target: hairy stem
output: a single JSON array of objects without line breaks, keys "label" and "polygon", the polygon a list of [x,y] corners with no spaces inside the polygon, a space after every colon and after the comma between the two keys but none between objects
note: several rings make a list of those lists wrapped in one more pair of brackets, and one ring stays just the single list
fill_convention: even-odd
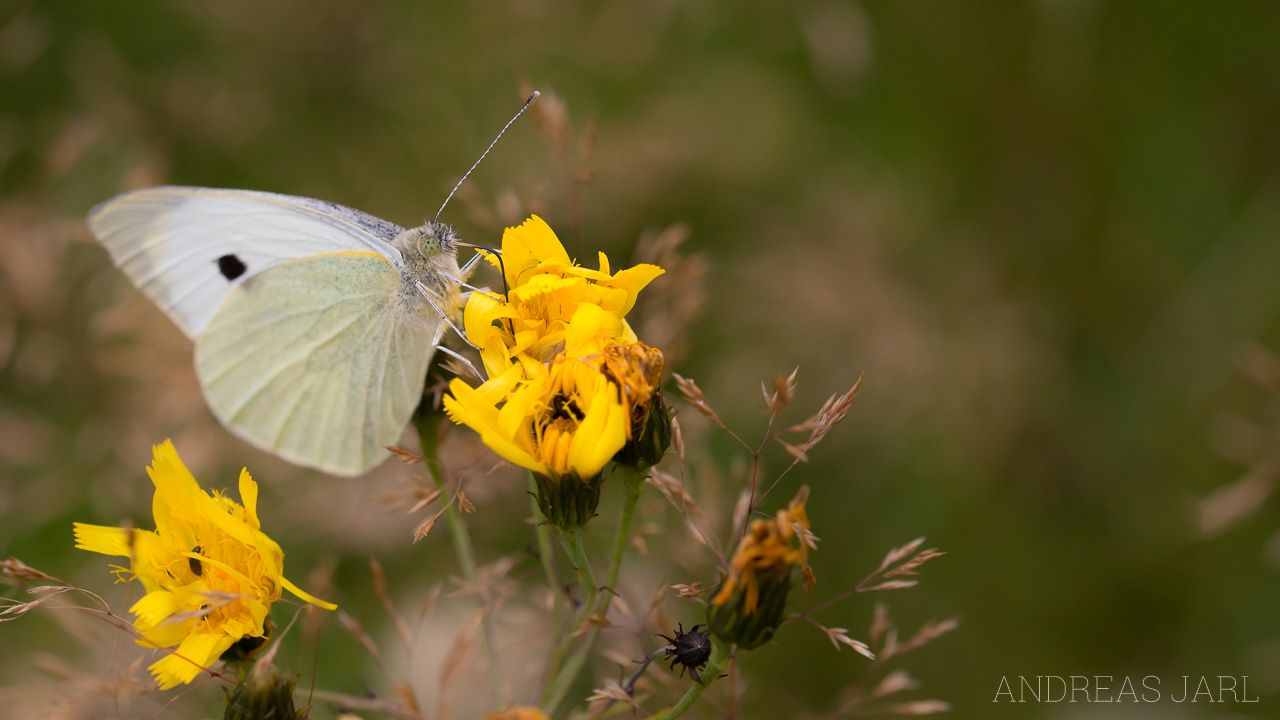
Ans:
[{"label": "hairy stem", "polygon": [[[592,601],[584,605],[584,612],[580,612],[574,630],[593,613],[602,616],[606,615],[614,594],[637,503],[643,488],[643,475],[639,478],[628,478],[625,484],[627,491],[621,516],[615,534],[612,557],[610,562],[607,589]],[[601,627],[597,625],[588,630],[585,641],[571,655],[561,671],[555,675],[555,681],[544,695],[543,707],[552,714],[571,688],[592,652]]]},{"label": "hairy stem", "polygon": [[[535,526],[535,533],[540,561],[543,568],[548,588],[553,598],[553,627],[552,638],[558,638],[563,634],[564,608],[563,590],[556,566],[556,560],[547,523],[537,521],[541,516],[536,496],[536,485],[530,476],[530,500]],[[561,643],[553,642],[550,646],[540,685],[540,693],[546,693],[548,686],[548,682],[555,677],[563,660],[564,652],[561,647]]]},{"label": "hairy stem", "polygon": [[678,717],[688,710],[706,689],[710,685],[718,679],[727,665],[730,657],[727,647],[724,643],[716,641],[713,648],[707,667],[700,672],[701,680],[694,683],[680,700],[668,710],[653,716],[652,720],[671,720]]}]

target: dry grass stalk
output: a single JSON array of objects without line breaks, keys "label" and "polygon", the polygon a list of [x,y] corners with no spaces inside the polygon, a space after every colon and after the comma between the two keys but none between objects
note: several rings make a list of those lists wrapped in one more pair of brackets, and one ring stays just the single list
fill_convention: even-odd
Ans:
[{"label": "dry grass stalk", "polygon": [[375,592],[391,620],[407,654],[412,652],[412,634],[407,624],[396,610],[387,590],[386,577],[380,564],[374,557],[370,555],[369,564]]},{"label": "dry grass stalk", "polygon": [[652,468],[645,481],[658,489],[674,507],[688,513],[692,517],[703,519],[704,515],[701,509],[693,497],[688,491],[681,480],[657,468]]},{"label": "dry grass stalk", "polygon": [[761,389],[765,399],[766,409],[773,414],[780,414],[790,403],[794,397],[796,386],[797,367],[789,376],[785,377],[778,375],[773,379],[773,393],[768,392],[770,391],[761,380]]},{"label": "dry grass stalk", "polygon": [[584,635],[592,629],[596,627],[612,627],[613,623],[605,616],[599,613],[590,613],[577,628],[573,631],[572,636],[577,637]]},{"label": "dry grass stalk", "polygon": [[920,552],[909,561],[885,573],[884,577],[909,576],[914,576],[919,574],[914,571],[930,560],[946,555],[935,548]]},{"label": "dry grass stalk", "polygon": [[788,447],[788,443],[778,440],[794,456],[802,460],[807,458],[807,452],[823,440],[830,431],[834,427],[847,417],[859,393],[862,379],[861,375],[848,392],[840,396],[832,395],[821,407],[816,414],[801,423],[788,428],[785,432],[808,432],[809,436],[801,445]]},{"label": "dry grass stalk", "polygon": [[458,507],[461,512],[468,514],[474,514],[476,511],[474,504],[467,498],[464,491],[459,487],[457,494]]},{"label": "dry grass stalk", "polygon": [[679,599],[691,599],[696,600],[701,598],[708,590],[703,588],[701,581],[690,584],[677,584],[669,587],[677,591]]},{"label": "dry grass stalk", "polygon": [[437,487],[429,490],[424,488],[416,502],[406,511],[406,514],[413,514],[422,509],[440,497],[444,491],[444,487]]},{"label": "dry grass stalk", "polygon": [[42,586],[26,590],[30,594],[40,595],[34,600],[22,603],[5,599],[2,601],[14,603],[0,612],[0,622],[5,622],[17,619],[25,614],[42,606],[57,595],[74,590],[75,589],[67,586]]},{"label": "dry grass stalk", "polygon": [[336,613],[339,622],[361,645],[366,651],[385,672],[387,668],[373,639],[363,627],[359,620],[340,609]]},{"label": "dry grass stalk", "polygon": [[874,611],[872,622],[869,629],[869,644],[874,648],[879,646],[886,633],[891,627],[891,622],[889,618],[887,608],[883,602],[877,601]]},{"label": "dry grass stalk", "polygon": [[391,452],[393,457],[403,463],[412,465],[425,462],[425,458],[422,456],[402,448],[395,446],[384,446],[387,450]]},{"label": "dry grass stalk", "polygon": [[673,377],[676,381],[678,388],[686,400],[699,412],[710,419],[721,428],[728,429],[718,415],[710,405],[704,393],[692,379],[685,378],[677,373],[673,373]]},{"label": "dry grass stalk", "polygon": [[427,593],[420,608],[417,620],[419,627],[432,612],[442,590],[442,584],[435,584]]},{"label": "dry grass stalk", "polygon": [[1237,481],[1215,489],[1199,503],[1199,509],[1201,534],[1207,537],[1219,534],[1237,522],[1255,513],[1276,490],[1277,468],[1269,459],[1256,464]]},{"label": "dry grass stalk", "polygon": [[438,520],[443,515],[447,508],[439,511],[433,516],[416,527],[413,534],[413,541],[415,544],[428,536]]},{"label": "dry grass stalk", "polygon": [[867,644],[861,641],[851,638],[847,634],[848,630],[845,628],[829,628],[822,625],[811,620],[811,623],[815,625],[825,633],[835,648],[839,651],[841,645],[846,645],[852,648],[857,652],[870,659],[874,660],[876,657]]},{"label": "dry grass stalk", "polygon": [[890,673],[881,680],[870,693],[871,699],[876,699],[907,690],[916,689],[920,686],[907,671],[899,669]]},{"label": "dry grass stalk", "polygon": [[816,585],[816,578],[808,562],[801,565],[803,577],[802,580],[806,595],[809,594]]},{"label": "dry grass stalk", "polygon": [[64,585],[67,583],[30,566],[19,559],[11,557],[0,562],[0,573],[8,577],[26,581],[49,581]]},{"label": "dry grass stalk", "polygon": [[472,582],[455,576],[450,578],[458,587],[453,591],[449,593],[449,597],[454,597],[496,595],[502,595],[515,581],[509,578],[510,570],[515,566],[516,560],[513,556],[505,556],[476,569],[475,578]]},{"label": "dry grass stalk", "polygon": [[458,634],[445,657],[439,678],[440,693],[437,701],[436,712],[437,720],[448,720],[452,717],[451,707],[454,694],[461,684],[455,679],[465,665],[466,658],[474,647],[477,633],[484,616],[484,610],[477,610],[469,615],[461,625]]},{"label": "dry grass stalk", "polygon": [[587,702],[593,705],[600,703],[622,702],[630,706],[634,712],[640,709],[639,702],[617,681],[611,679],[605,681],[604,686],[594,690],[592,694],[587,698]]},{"label": "dry grass stalk", "polygon": [[651,263],[663,268],[667,271],[648,286],[638,308],[641,321],[636,328],[638,335],[653,347],[662,348],[668,366],[675,368],[687,354],[690,344],[690,330],[704,312],[707,300],[706,279],[709,263],[703,255],[683,252],[683,248],[690,235],[688,225],[674,224],[657,232],[648,230],[641,234],[632,259],[637,263]]}]

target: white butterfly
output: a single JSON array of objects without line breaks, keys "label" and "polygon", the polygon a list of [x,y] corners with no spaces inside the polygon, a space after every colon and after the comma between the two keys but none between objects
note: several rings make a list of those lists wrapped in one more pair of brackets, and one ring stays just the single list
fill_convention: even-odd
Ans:
[{"label": "white butterfly", "polygon": [[466,358],[438,344],[447,327],[464,337],[451,320],[463,305],[465,282],[480,253],[459,268],[457,247],[479,247],[458,241],[452,229],[437,221],[447,202],[511,124],[540,96],[535,91],[448,195],[434,219],[410,230],[354,209],[315,199],[252,191],[168,186],[128,192],[96,206],[88,216],[89,228],[124,274],[195,342],[195,368],[206,399],[215,416],[240,438],[297,464],[339,475],[359,475],[390,456],[384,446],[396,444],[422,398],[428,364],[437,348],[479,373]]},{"label": "white butterfly", "polygon": [[435,221],[408,230],[357,210],[318,200],[262,192],[184,187],[158,187],[125,193],[94,208],[87,219],[93,233],[127,277],[195,342],[195,368],[207,402],[220,421],[242,439],[295,463],[339,475],[360,475],[390,455],[384,446],[396,444],[421,399],[428,364],[443,333],[462,303],[461,288],[476,257],[461,269],[456,262],[457,240],[451,228]]}]

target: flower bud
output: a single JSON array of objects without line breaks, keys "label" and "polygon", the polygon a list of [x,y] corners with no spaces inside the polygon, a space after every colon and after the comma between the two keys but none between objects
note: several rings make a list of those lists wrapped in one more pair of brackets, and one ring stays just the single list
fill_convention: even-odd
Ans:
[{"label": "flower bud", "polygon": [[642,479],[649,469],[659,463],[672,443],[672,412],[665,405],[661,392],[654,392],[648,404],[648,409],[638,423],[633,424],[631,437],[613,459],[620,466],[634,470]]},{"label": "flower bud", "polygon": [[758,589],[754,597],[755,603],[751,604],[751,593],[746,587],[729,587],[729,593],[721,597],[726,584],[720,586],[714,599],[707,607],[707,620],[710,632],[718,639],[745,649],[752,649],[770,640],[783,620],[788,594],[799,578],[800,570],[795,566],[788,567],[761,574],[757,577]]},{"label": "flower bud", "polygon": [[810,531],[804,506],[808,495],[808,487],[802,487],[796,498],[773,518],[752,520],[731,561],[729,573],[721,583],[707,607],[708,627],[716,638],[744,649],[752,649],[771,639],[784,618],[787,597],[790,591],[805,575],[807,549],[816,546],[816,539]]},{"label": "flower bud", "polygon": [[576,472],[571,471],[555,478],[537,472],[533,473],[537,490],[536,497],[540,510],[549,523],[562,530],[574,530],[582,528],[595,514],[599,504],[603,473],[598,473],[585,481],[579,478]]},{"label": "flower bud", "polygon": [[297,676],[286,677],[273,664],[262,667],[256,667],[243,678],[233,690],[228,690],[227,708],[223,716],[224,720],[259,720],[266,718],[285,720],[296,720],[299,716],[294,703],[293,692]]},{"label": "flower bud", "polygon": [[663,458],[672,441],[672,414],[665,406],[660,388],[664,359],[662,352],[639,342],[606,346],[602,371],[618,387],[628,415],[627,441],[613,459],[620,467],[634,471],[627,475],[642,477]]}]

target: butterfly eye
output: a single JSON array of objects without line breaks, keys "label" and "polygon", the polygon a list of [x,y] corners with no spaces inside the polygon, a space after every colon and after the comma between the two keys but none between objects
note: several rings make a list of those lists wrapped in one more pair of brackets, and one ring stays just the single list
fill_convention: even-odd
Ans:
[{"label": "butterfly eye", "polygon": [[418,241],[418,248],[420,253],[424,256],[429,258],[439,254],[441,251],[441,246],[439,241],[435,236],[423,234]]}]

